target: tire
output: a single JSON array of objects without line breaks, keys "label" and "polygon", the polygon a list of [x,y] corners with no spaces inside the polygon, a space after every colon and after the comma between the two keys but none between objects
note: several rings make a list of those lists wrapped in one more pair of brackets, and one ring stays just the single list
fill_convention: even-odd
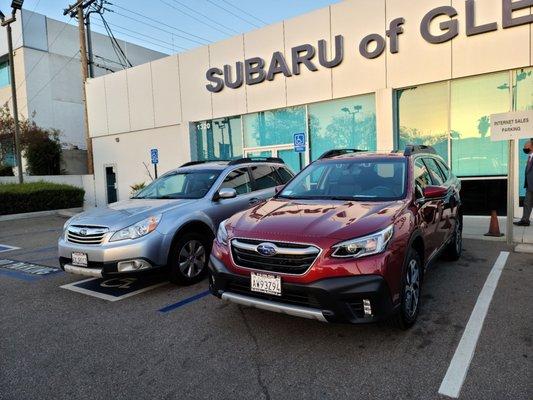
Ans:
[{"label": "tire", "polygon": [[169,280],[175,284],[184,285],[190,285],[200,281],[205,277],[207,270],[207,265],[211,249],[212,243],[205,235],[191,232],[185,234],[173,243],[170,253],[168,266],[169,270]]},{"label": "tire", "polygon": [[414,325],[418,316],[420,307],[422,276],[422,268],[421,257],[415,249],[411,248],[409,252],[404,265],[402,278],[401,301],[400,309],[390,320],[392,326],[404,330],[408,329]]},{"label": "tire", "polygon": [[459,217],[455,226],[453,237],[451,241],[447,246],[444,251],[443,255],[446,260],[451,261],[457,261],[461,257],[463,246],[462,234],[463,228],[463,224],[462,217]]}]

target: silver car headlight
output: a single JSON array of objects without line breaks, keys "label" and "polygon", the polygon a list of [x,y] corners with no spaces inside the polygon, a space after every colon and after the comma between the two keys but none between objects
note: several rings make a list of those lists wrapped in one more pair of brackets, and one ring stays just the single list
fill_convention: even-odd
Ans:
[{"label": "silver car headlight", "polygon": [[342,242],[333,246],[334,250],[332,256],[339,258],[357,258],[377,254],[383,252],[385,249],[387,244],[393,235],[393,225],[391,225],[386,228],[373,234],[358,238],[357,238]]},{"label": "silver car headlight", "polygon": [[217,235],[216,237],[217,241],[221,244],[226,245],[228,244],[228,234],[225,224],[226,226],[227,219],[220,223],[217,231]]},{"label": "silver car headlight", "polygon": [[148,234],[156,229],[161,219],[161,215],[154,215],[156,216],[151,216],[141,221],[123,229],[116,232],[111,236],[110,242],[112,242],[129,239],[135,239],[144,236]]}]

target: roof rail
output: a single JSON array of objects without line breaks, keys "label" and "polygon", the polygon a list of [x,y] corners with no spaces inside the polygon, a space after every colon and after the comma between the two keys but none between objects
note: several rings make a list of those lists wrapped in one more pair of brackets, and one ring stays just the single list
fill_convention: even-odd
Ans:
[{"label": "roof rail", "polygon": [[284,160],[278,157],[246,157],[238,159],[232,160],[227,164],[230,165],[236,165],[248,163],[276,163],[285,164]]},{"label": "roof rail", "polygon": [[419,145],[407,144],[404,151],[404,156],[410,156],[414,154],[421,153],[423,153],[436,154],[436,153],[435,149],[431,146],[425,145]]},{"label": "roof rail", "polygon": [[206,163],[219,162],[226,162],[229,160],[204,160],[200,161],[193,161],[187,162],[180,166],[180,168],[192,166]]},{"label": "roof rail", "polygon": [[361,152],[365,152],[368,150],[354,149],[333,149],[335,150],[331,150],[327,151],[321,155],[318,159],[330,158],[346,154],[357,153]]}]

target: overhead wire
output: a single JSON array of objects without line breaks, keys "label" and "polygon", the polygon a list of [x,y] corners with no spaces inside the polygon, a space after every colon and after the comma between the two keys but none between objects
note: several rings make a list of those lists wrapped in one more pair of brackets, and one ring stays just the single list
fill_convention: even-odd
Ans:
[{"label": "overhead wire", "polygon": [[[219,22],[205,14],[200,12],[201,11],[196,10],[184,3],[178,0],[170,0],[177,4],[199,15],[203,18],[235,34],[236,34],[240,33],[238,31]],[[196,20],[204,24],[205,24],[205,21],[200,19],[194,18]],[[186,15],[184,11],[179,11]],[[193,18],[192,15],[191,18]]]},{"label": "overhead wire", "polygon": [[34,15],[37,8],[41,0],[37,0],[37,1],[31,12],[31,14],[28,18],[27,21],[24,21],[23,17],[23,13],[21,13],[22,23],[22,28],[20,33],[13,47],[13,48],[17,48],[19,42],[22,37],[24,29],[25,26],[26,28]]},{"label": "overhead wire", "polygon": [[208,2],[218,8],[221,9],[237,18],[257,28],[261,27],[260,26],[253,22],[228,9],[217,3],[212,0],[205,0]]},{"label": "overhead wire", "polygon": [[220,0],[223,2],[238,10],[248,16],[253,18],[263,24],[268,25],[269,23],[261,19],[241,8],[230,2],[226,0]]},{"label": "overhead wire", "polygon": [[106,20],[103,16],[102,13],[99,13],[100,16],[105,28],[108,33],[113,49],[119,60],[122,59],[125,63],[125,67],[132,67],[133,65],[129,60],[114,35]]}]

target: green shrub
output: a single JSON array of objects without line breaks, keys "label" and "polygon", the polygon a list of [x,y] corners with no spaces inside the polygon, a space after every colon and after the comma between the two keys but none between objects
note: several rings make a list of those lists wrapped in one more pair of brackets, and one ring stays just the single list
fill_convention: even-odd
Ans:
[{"label": "green shrub", "polygon": [[36,183],[14,184],[0,184],[0,215],[23,213],[59,209],[82,207],[84,198],[85,191],[80,188],[68,185],[43,182],[34,182]]}]

